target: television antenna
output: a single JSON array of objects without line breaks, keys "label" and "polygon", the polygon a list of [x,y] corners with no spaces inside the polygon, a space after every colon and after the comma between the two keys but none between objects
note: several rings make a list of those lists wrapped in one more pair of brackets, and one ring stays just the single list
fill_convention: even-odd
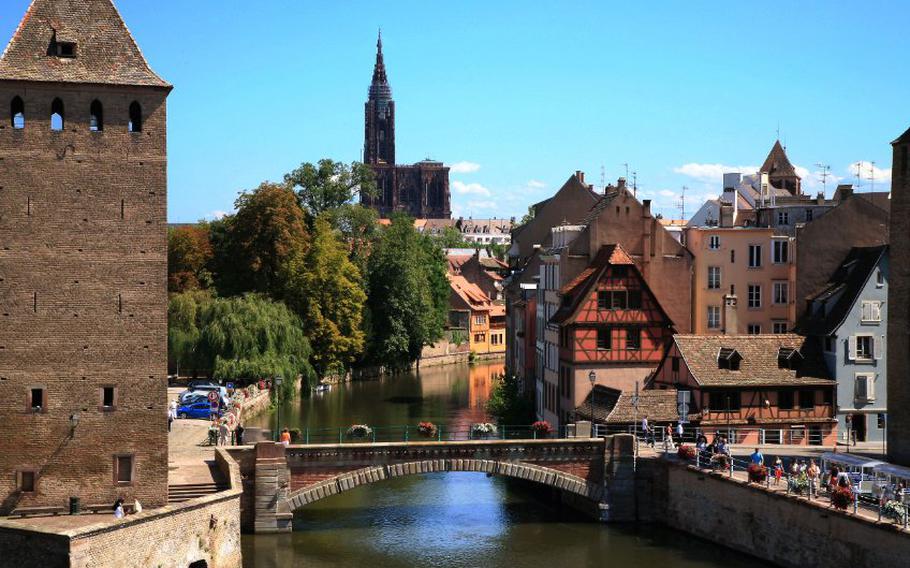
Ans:
[{"label": "television antenna", "polygon": [[856,189],[859,190],[862,185],[862,179],[861,172],[862,166],[864,162],[859,160],[855,165],[856,169],[855,175],[856,181]]},{"label": "television antenna", "polygon": [[686,186],[682,186],[681,196],[680,197],[678,206],[680,210],[681,219],[684,220],[686,219],[685,212],[685,198],[686,192],[689,188]]},{"label": "television antenna", "polygon": [[827,196],[827,179],[831,176],[830,172],[831,166],[827,164],[817,163],[814,166],[821,169],[821,172],[819,174],[821,181],[823,185],[823,190]]},{"label": "television antenna", "polygon": [[869,176],[867,179],[871,182],[870,192],[874,192],[875,176],[875,161],[870,161]]},{"label": "television antenna", "polygon": [[632,177],[633,185],[632,183],[633,191],[633,197],[637,197],[637,171],[632,171]]},{"label": "television antenna", "polygon": [[601,164],[601,169],[600,167],[601,173],[600,180],[601,182],[601,186],[606,187],[605,168],[603,164]]}]

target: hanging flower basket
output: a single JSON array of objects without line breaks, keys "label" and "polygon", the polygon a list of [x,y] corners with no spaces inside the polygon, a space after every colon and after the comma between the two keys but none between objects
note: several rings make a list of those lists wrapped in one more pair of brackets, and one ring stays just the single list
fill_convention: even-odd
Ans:
[{"label": "hanging flower basket", "polygon": [[807,475],[801,472],[798,476],[789,478],[788,484],[790,492],[797,494],[801,494],[808,493],[809,484]]},{"label": "hanging flower basket", "polygon": [[431,438],[436,437],[438,431],[437,427],[434,423],[430,422],[420,422],[418,425],[418,431],[420,435],[427,438]]},{"label": "hanging flower basket", "polygon": [[474,437],[482,438],[486,438],[496,434],[497,430],[496,426],[491,423],[476,423],[472,425],[471,432]]},{"label": "hanging flower basket", "polygon": [[362,424],[356,424],[349,427],[347,431],[347,436],[351,438],[362,439],[368,437],[372,435],[373,431],[368,425]]},{"label": "hanging flower basket", "polygon": [[749,482],[758,483],[765,482],[768,476],[768,468],[763,465],[753,463],[748,466],[748,478]]},{"label": "hanging flower basket", "polygon": [[695,459],[696,455],[696,450],[693,446],[682,444],[680,444],[677,450],[677,454],[680,459],[688,460]]},{"label": "hanging flower basket", "polygon": [[903,523],[904,517],[906,513],[906,506],[895,500],[889,500],[882,509],[882,515],[893,520],[897,523]]},{"label": "hanging flower basket", "polygon": [[532,430],[536,433],[537,437],[547,437],[551,433],[553,429],[549,422],[545,421],[535,421],[531,426]]},{"label": "hanging flower basket", "polygon": [[831,495],[831,502],[835,509],[841,510],[845,510],[854,502],[853,490],[848,486],[836,486]]},{"label": "hanging flower basket", "polygon": [[714,454],[711,458],[711,462],[712,466],[716,469],[723,470],[727,470],[729,467],[729,457],[725,454],[717,453],[719,454]]}]

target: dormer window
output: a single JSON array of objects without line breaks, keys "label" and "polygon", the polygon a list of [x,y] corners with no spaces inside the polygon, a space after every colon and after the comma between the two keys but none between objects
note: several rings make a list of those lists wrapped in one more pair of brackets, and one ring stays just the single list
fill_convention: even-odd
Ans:
[{"label": "dormer window", "polygon": [[64,58],[76,58],[76,42],[57,42],[56,47],[56,56]]},{"label": "dormer window", "polygon": [[65,30],[54,30],[52,41],[49,50],[48,54],[54,56],[62,58],[75,58],[77,54],[77,45],[76,38]]},{"label": "dormer window", "polygon": [[780,347],[778,354],[778,365],[780,369],[798,370],[803,360],[801,352],[797,349],[789,347]]},{"label": "dormer window", "polygon": [[729,348],[720,348],[718,355],[718,369],[725,369],[733,371],[737,371],[739,370],[742,357],[735,349]]}]

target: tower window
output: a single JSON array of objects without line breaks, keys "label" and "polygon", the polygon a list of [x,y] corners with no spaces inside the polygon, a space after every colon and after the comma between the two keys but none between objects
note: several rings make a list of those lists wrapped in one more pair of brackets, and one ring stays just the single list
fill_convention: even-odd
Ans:
[{"label": "tower window", "polygon": [[101,388],[101,404],[102,410],[114,410],[116,405],[116,391],[115,387],[111,386],[106,386]]},{"label": "tower window", "polygon": [[24,106],[23,100],[18,95],[11,100],[11,124],[13,129],[24,129],[25,125]]},{"label": "tower window", "polygon": [[139,103],[134,101],[129,108],[129,121],[128,128],[129,132],[137,133],[142,131],[143,125],[142,107]]},{"label": "tower window", "polygon": [[132,483],[134,478],[134,460],[133,455],[130,454],[126,455],[114,455],[114,481],[119,485],[128,485]]},{"label": "tower window", "polygon": [[76,57],[76,42],[58,41],[56,43],[56,48],[55,52],[58,57],[68,58],[72,58]]},{"label": "tower window", "polygon": [[56,131],[60,131],[64,130],[64,105],[61,99],[55,97],[51,107],[51,130]]},{"label": "tower window", "polygon": [[90,122],[89,127],[90,131],[95,132],[103,131],[104,127],[103,114],[103,107],[99,100],[95,100],[91,103],[90,110]]},{"label": "tower window", "polygon": [[45,389],[40,387],[34,387],[29,389],[29,401],[28,399],[29,410],[36,413],[42,412],[46,412],[47,398]]},{"label": "tower window", "polygon": [[34,493],[36,490],[36,472],[33,470],[20,470],[18,473],[18,486],[21,493]]}]

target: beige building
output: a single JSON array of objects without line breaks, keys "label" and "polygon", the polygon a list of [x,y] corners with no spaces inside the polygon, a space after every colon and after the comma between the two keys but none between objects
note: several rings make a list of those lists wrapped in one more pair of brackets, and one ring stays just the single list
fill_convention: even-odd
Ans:
[{"label": "beige building", "polygon": [[752,334],[785,333],[793,328],[796,315],[795,296],[795,240],[789,236],[775,235],[774,228],[746,227],[690,227],[685,231],[685,243],[694,256],[693,301],[693,329],[696,334]]}]

